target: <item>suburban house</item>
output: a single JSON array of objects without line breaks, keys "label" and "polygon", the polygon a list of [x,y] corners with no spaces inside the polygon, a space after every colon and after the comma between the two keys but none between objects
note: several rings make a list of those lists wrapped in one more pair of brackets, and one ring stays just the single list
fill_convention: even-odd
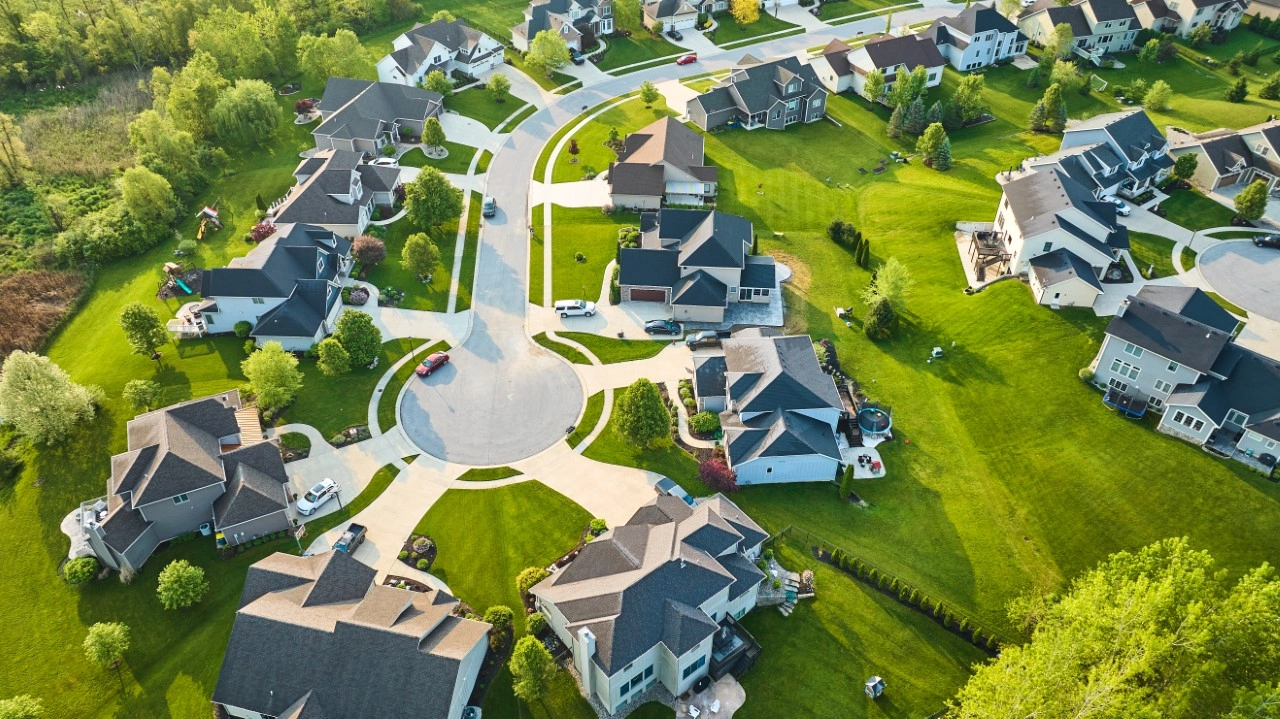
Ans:
[{"label": "suburban house", "polygon": [[1238,26],[1249,7],[1249,0],[1138,0],[1131,3],[1142,28],[1186,37],[1197,27],[1206,24],[1225,32]]},{"label": "suburban house", "polygon": [[135,574],[162,542],[199,531],[218,531],[220,540],[232,546],[290,527],[288,480],[278,446],[265,440],[255,406],[243,404],[237,390],[194,400],[138,415],[127,423],[128,451],[112,456],[106,496],[83,503],[77,513],[78,521],[71,552],[77,556],[96,556],[105,566],[127,575]]},{"label": "suburban house", "polygon": [[421,592],[375,584],[376,571],[345,552],[331,551],[307,557],[275,553],[250,566],[212,700],[215,705],[237,719],[384,719],[389,716],[422,719],[461,719],[488,649],[490,624],[461,617],[460,601],[437,589]]},{"label": "suburban house", "polygon": [[1157,428],[1161,431],[1199,444],[1212,453],[1236,459],[1268,472],[1274,467],[1280,443],[1280,362],[1242,347],[1233,341],[1239,321],[1198,288],[1148,285],[1126,300],[1109,325],[1094,363],[1094,382],[1106,389],[1103,402],[1132,416],[1141,416],[1149,409],[1164,413]]},{"label": "suburban house", "polygon": [[1018,17],[1018,26],[1023,34],[1033,42],[1043,46],[1051,37],[1055,27],[1060,24],[1069,24],[1074,36],[1073,52],[1098,66],[1105,55],[1132,51],[1137,33],[1141,26],[1134,8],[1125,0],[1075,0],[1065,7],[1054,0],[1038,0]]},{"label": "suburban house", "polygon": [[810,481],[830,481],[835,478],[843,461],[837,428],[846,410],[831,376],[821,370],[811,338],[806,335],[781,335],[775,330],[751,328],[742,330],[722,342],[723,352],[695,358],[694,389],[700,411],[719,412],[728,463],[736,473],[738,485]]},{"label": "suburban house", "polygon": [[649,0],[643,4],[642,20],[645,27],[651,30],[660,21],[663,31],[693,29],[696,25],[700,10],[697,2],[688,0]]},{"label": "suburban house", "polygon": [[394,204],[396,191],[401,185],[400,168],[361,163],[361,153],[345,150],[323,150],[301,161],[293,173],[296,183],[285,196],[279,199],[268,208],[268,218],[275,223],[304,223],[323,228],[344,237],[353,238],[364,232],[377,207],[389,207]]},{"label": "suburban house", "polygon": [[593,47],[599,37],[612,34],[614,30],[612,0],[533,0],[524,11],[525,21],[512,28],[512,45],[518,51],[527,53],[531,41],[542,31],[550,31],[560,36],[572,50],[582,51]]},{"label": "suburban house", "polygon": [[610,165],[608,175],[611,200],[614,207],[645,209],[659,209],[663,203],[678,205],[701,205],[715,198],[717,190],[717,169],[705,164],[703,136],[672,117],[666,117],[627,136],[617,161]]},{"label": "suburban house", "polygon": [[[277,225],[277,231],[243,257],[232,260],[227,267],[204,270],[201,282],[202,301],[197,307],[197,316],[176,320],[196,324],[199,334],[232,332],[236,323],[246,321],[254,326],[251,335],[258,343],[277,341],[288,351],[305,351],[332,332],[342,308],[341,285],[352,267],[351,243],[332,232],[311,224]],[[190,327],[175,328],[171,325],[170,330],[187,331]]]},{"label": "suburban house", "polygon": [[395,82],[375,82],[337,77],[330,77],[318,108],[322,121],[312,133],[317,150],[347,150],[365,154],[380,154],[388,146],[394,147],[403,135],[420,136],[426,120],[439,114],[443,107],[443,96],[435,92]]},{"label": "suburban house", "polygon": [[956,15],[936,19],[921,35],[932,40],[941,54],[955,70],[966,71],[986,67],[1022,54],[1026,52],[1027,38],[1016,25],[1004,16],[991,3],[970,5]]},{"label": "suburban house", "polygon": [[778,289],[775,263],[772,257],[751,255],[753,236],[752,223],[743,217],[710,210],[664,209],[641,214],[639,247],[619,249],[619,281],[623,300],[669,303],[675,320],[712,323],[722,323],[729,303],[769,303]]},{"label": "suburban house", "polygon": [[927,71],[926,87],[937,87],[941,82],[946,61],[933,40],[923,35],[910,34],[902,36],[881,35],[855,49],[840,40],[832,40],[813,61],[814,68],[822,84],[833,93],[851,91],[859,95],[864,94],[866,76],[877,70],[882,72],[885,82],[884,87],[886,94],[901,75],[910,73],[917,67],[925,67]]},{"label": "suburban house", "polygon": [[1064,132],[1059,151],[1051,155],[1027,160],[1023,167],[1036,171],[1059,170],[1090,190],[1095,198],[1121,196],[1133,198],[1155,188],[1167,178],[1174,164],[1173,158],[1169,155],[1169,144],[1142,109],[1096,115],[1086,120],[1070,122]]},{"label": "suburban house", "polygon": [[604,715],[617,713],[658,683],[675,697],[682,694],[704,677],[740,676],[757,658],[760,646],[736,621],[756,607],[759,587],[765,576],[755,565],[767,534],[732,502],[719,493],[691,507],[681,499],[664,495],[639,508],[626,524],[615,527],[583,547],[576,558],[531,589],[537,607],[559,639],[568,647],[583,691]]},{"label": "suburban house", "polygon": [[795,57],[787,57],[765,63],[747,54],[731,71],[730,75],[687,103],[689,119],[704,130],[725,125],[740,125],[748,129],[758,128],[781,129],[797,122],[809,123],[818,121],[825,117],[827,92],[822,86],[813,68]]},{"label": "suburban house", "polygon": [[1280,19],[1280,0],[1250,0],[1246,13],[1248,15],[1254,16],[1271,20]]},{"label": "suburban house", "polygon": [[1242,188],[1258,180],[1267,182],[1269,192],[1275,188],[1280,177],[1280,120],[1274,120],[1237,130],[1220,129],[1199,133],[1170,132],[1171,152],[1174,156],[1196,152],[1199,156],[1196,171],[1191,180],[1206,190],[1214,191],[1233,186]]},{"label": "suburban house", "polygon": [[455,73],[474,78],[503,64],[503,46],[490,36],[466,25],[460,20],[439,20],[426,24],[418,24],[392,41],[393,50],[378,61],[376,66],[380,83],[394,83],[414,87],[419,86],[431,71],[440,70],[450,77]]}]

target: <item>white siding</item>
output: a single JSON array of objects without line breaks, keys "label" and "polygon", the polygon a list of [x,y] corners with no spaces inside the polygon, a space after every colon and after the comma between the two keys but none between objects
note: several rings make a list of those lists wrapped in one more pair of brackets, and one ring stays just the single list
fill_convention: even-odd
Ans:
[{"label": "white siding", "polygon": [[737,475],[737,484],[742,485],[807,481],[833,481],[839,464],[836,459],[820,455],[800,455],[787,457],[756,459],[732,466]]},{"label": "white siding", "polygon": [[1041,305],[1061,307],[1092,307],[1100,291],[1086,281],[1076,277],[1045,287],[1040,284],[1035,273],[1030,272],[1030,282],[1036,301]]}]

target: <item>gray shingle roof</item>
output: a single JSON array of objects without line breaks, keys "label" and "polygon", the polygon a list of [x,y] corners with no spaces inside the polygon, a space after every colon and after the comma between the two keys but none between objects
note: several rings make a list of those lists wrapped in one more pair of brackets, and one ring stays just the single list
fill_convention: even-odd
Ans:
[{"label": "gray shingle roof", "polygon": [[234,414],[240,406],[238,392],[229,392],[217,396],[199,399],[140,415],[129,422],[127,431],[130,450],[118,462],[113,460],[111,487],[116,495],[130,494],[134,507],[160,501],[224,481],[219,438],[240,433]]},{"label": "gray shingle roof", "polygon": [[1074,133],[1083,131],[1102,130],[1108,134],[1116,144],[1126,155],[1129,161],[1137,161],[1145,155],[1165,145],[1166,141],[1143,110],[1136,109],[1112,113],[1105,113],[1071,124],[1064,133],[1064,142],[1069,142],[1070,136]]},{"label": "gray shingle roof", "polygon": [[396,83],[374,82],[346,78],[330,77],[319,105],[324,120],[312,134],[352,139],[374,140],[388,124],[398,120],[412,120],[420,122],[440,112],[444,98],[439,93]]},{"label": "gray shingle roof", "polygon": [[727,380],[730,399],[736,412],[771,412],[778,409],[787,410],[829,408],[842,408],[843,404],[831,377],[821,370],[810,337],[806,335],[771,336],[745,329],[723,343],[728,373]]},{"label": "gray shingle roof", "polygon": [[[1199,298],[1182,296],[1204,294],[1194,288],[1163,288],[1151,293],[1152,287],[1146,287],[1137,294],[1126,299],[1127,306],[1122,306],[1123,313],[1114,316],[1105,333],[1201,372],[1210,372],[1231,338],[1230,330],[1223,329],[1228,321],[1208,309]],[[1236,320],[1230,319],[1232,329]],[[1175,293],[1168,290],[1184,290]],[[1206,296],[1205,301],[1214,302]]]},{"label": "gray shingle roof", "polygon": [[1083,280],[1099,291],[1104,289],[1089,264],[1065,248],[1060,248],[1048,253],[1040,255],[1030,260],[1031,267],[1041,285],[1047,287],[1076,278]]},{"label": "gray shingle roof", "polygon": [[300,223],[290,225],[278,224],[276,233],[262,242],[245,256],[232,261],[228,267],[205,270],[200,291],[206,298],[229,297],[290,297],[299,280],[308,279],[332,280],[339,275],[339,259],[349,256],[352,243],[323,228]]},{"label": "gray shingle roof", "polygon": [[944,26],[954,29],[970,37],[979,34],[993,31],[1001,33],[1018,33],[1018,27],[998,12],[994,7],[994,3],[988,4],[975,4],[963,9],[958,15],[937,19],[923,35],[927,35],[937,27]]},{"label": "gray shingle roof", "polygon": [[868,41],[863,47],[876,69],[887,70],[903,64],[910,71],[917,67],[934,68],[945,65],[945,61],[933,40],[921,35],[910,34],[899,36],[884,35]]},{"label": "gray shingle roof", "polygon": [[214,516],[216,526],[219,530],[287,509],[284,485],[289,481],[279,450],[273,443],[261,442],[233,450],[223,456],[225,474],[227,478],[227,491],[214,502]]},{"label": "gray shingle roof", "polygon": [[820,455],[840,460],[841,456],[834,434],[829,424],[795,411],[778,409],[768,414],[736,424],[722,422],[725,426],[725,445],[731,464],[737,464],[759,458]]},{"label": "gray shingle roof", "polygon": [[727,365],[723,354],[695,357],[695,365],[693,382],[695,395],[699,397],[722,397],[726,395],[726,387]]},{"label": "gray shingle roof", "polygon": [[746,260],[746,264],[740,280],[740,286],[752,288],[773,288],[776,284],[776,266],[773,258],[769,256],[749,256]]},{"label": "gray shingle roof", "polygon": [[251,337],[282,337],[313,338],[330,312],[341,296],[337,285],[325,280],[299,280],[292,293],[286,300],[260,316],[251,333]]},{"label": "gray shingle roof", "polygon": [[[777,101],[809,96],[817,92],[825,93],[815,72],[810,65],[792,56],[765,63],[753,62],[748,64],[745,57],[728,77],[709,90],[690,101],[699,104],[708,114],[734,107],[747,114],[765,112]],[[801,80],[800,86],[796,92],[785,92],[786,80],[796,77]]]},{"label": "gray shingle roof", "polygon": [[732,554],[721,559],[721,564],[734,576],[734,582],[731,586],[729,592],[729,600],[734,600],[758,586],[765,577],[764,573],[754,564],[744,556],[739,554]]},{"label": "gray shingle roof", "polygon": [[679,279],[679,269],[677,265],[678,253],[670,250],[636,248],[622,248],[619,255],[619,283],[623,285],[665,287],[669,288],[674,286]]},{"label": "gray shingle roof", "polygon": [[469,27],[460,20],[439,20],[426,24],[418,24],[402,35],[410,42],[408,46],[389,54],[406,74],[413,74],[431,54],[437,44],[446,49],[454,59],[465,64],[469,64],[488,56],[490,52],[481,50],[480,45],[485,35],[479,31]]},{"label": "gray shingle roof", "polygon": [[618,160],[614,167],[634,165],[651,166],[664,163],[705,181],[715,182],[716,168],[705,165],[703,136],[672,117],[664,117],[626,137],[624,150],[618,155]]},{"label": "gray shingle roof", "polygon": [[663,168],[659,165],[648,165],[636,163],[614,163],[610,165],[608,179],[610,186],[610,193],[613,194],[661,197],[665,191],[665,180]]},{"label": "gray shingle roof", "polygon": [[139,512],[135,511],[131,503],[123,501],[112,510],[102,524],[104,539],[107,545],[118,552],[124,553],[151,525]]},{"label": "gray shingle roof", "polygon": [[[1033,172],[1003,185],[1004,194],[1025,238],[1031,238],[1057,228],[1061,228],[1085,240],[1105,254],[1109,254],[1109,248],[1121,249],[1128,246],[1128,237],[1123,225],[1118,222],[1115,206],[1111,203],[1095,199],[1090,190],[1055,167],[1043,172]],[[1097,223],[1105,233],[1103,240],[1064,219],[1061,213],[1074,208]]]},{"label": "gray shingle roof", "polygon": [[727,307],[727,288],[725,284],[707,272],[698,270],[680,279],[673,285],[671,304],[676,305],[706,307]]},{"label": "gray shingle roof", "polygon": [[1190,386],[1181,386],[1171,394],[1167,404],[1186,404],[1196,406],[1219,425],[1224,422],[1229,411],[1233,409],[1248,415],[1245,428],[1269,438],[1280,440],[1280,363],[1231,343],[1223,352],[1235,355],[1230,374],[1222,380],[1209,376]]}]

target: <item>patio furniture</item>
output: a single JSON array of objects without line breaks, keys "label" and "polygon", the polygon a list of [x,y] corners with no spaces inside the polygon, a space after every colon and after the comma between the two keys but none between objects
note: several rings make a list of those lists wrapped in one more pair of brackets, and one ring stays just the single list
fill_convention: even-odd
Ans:
[{"label": "patio furniture", "polygon": [[701,711],[695,706],[689,706],[689,714],[693,719],[697,719],[701,715]]},{"label": "patio furniture", "polygon": [[720,709],[721,704],[719,699],[715,699],[709,708],[712,714],[718,713]]}]

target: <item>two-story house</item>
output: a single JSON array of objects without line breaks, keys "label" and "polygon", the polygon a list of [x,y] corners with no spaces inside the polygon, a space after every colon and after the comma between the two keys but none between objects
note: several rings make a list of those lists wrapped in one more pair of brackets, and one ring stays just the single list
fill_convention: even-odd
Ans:
[{"label": "two-story house", "polygon": [[849,91],[863,96],[867,76],[878,70],[884,75],[884,93],[890,91],[898,79],[919,67],[926,68],[926,87],[937,87],[941,82],[946,61],[932,39],[923,35],[908,34],[903,36],[881,35],[856,48],[838,40],[831,41],[813,62],[814,69],[823,85],[834,94]]},{"label": "two-story house", "polygon": [[462,719],[489,647],[490,624],[463,617],[459,601],[438,588],[420,592],[375,583],[376,571],[345,552],[333,551],[301,557],[277,552],[250,566],[212,700],[215,706],[235,719],[385,719],[392,716],[420,719]]},{"label": "two-story house", "polygon": [[431,71],[440,70],[448,76],[456,73],[473,78],[504,64],[503,46],[493,38],[468,26],[459,20],[437,20],[428,24],[418,24],[392,41],[393,50],[378,61],[376,65],[380,82],[419,86]]},{"label": "two-story house", "polygon": [[753,238],[752,223],[744,217],[709,210],[667,209],[641,214],[639,247],[619,249],[619,280],[623,300],[667,303],[675,320],[712,323],[723,322],[728,304],[742,302],[769,303],[778,291],[776,267],[772,257],[750,255]]},{"label": "two-story house", "polygon": [[933,41],[939,51],[952,67],[962,72],[990,66],[998,62],[1011,59],[1026,52],[1027,38],[1016,25],[996,10],[993,3],[971,5],[956,15],[937,19],[921,34]]},{"label": "two-story house", "polygon": [[613,34],[614,26],[612,0],[533,0],[524,12],[525,21],[511,28],[512,46],[520,52],[527,52],[531,41],[542,31],[549,31],[560,36],[571,49],[581,51],[595,46],[598,37]]},{"label": "two-story house", "polygon": [[1028,159],[1023,166],[1032,171],[1059,170],[1090,190],[1096,198],[1122,196],[1132,198],[1156,187],[1168,177],[1174,164],[1169,144],[1142,109],[1097,115],[1086,120],[1070,122],[1063,134],[1060,150],[1052,155]]},{"label": "two-story house", "polygon": [[672,117],[665,117],[627,136],[616,161],[610,165],[608,176],[611,200],[614,207],[641,209],[659,209],[664,202],[675,205],[701,205],[715,198],[717,190],[717,169],[705,164],[703,136]]},{"label": "two-story house", "polygon": [[398,82],[374,82],[332,76],[327,82],[324,93],[317,108],[321,116],[321,122],[312,132],[316,150],[346,150],[364,154],[378,155],[387,146],[394,147],[402,135],[421,136],[427,119],[438,115],[443,110],[443,97],[438,93]]},{"label": "two-story house", "polygon": [[722,352],[699,356],[695,359],[694,388],[700,411],[720,412],[728,463],[736,473],[738,485],[808,481],[829,481],[835,478],[843,461],[836,429],[846,411],[831,376],[821,370],[811,338],[806,335],[780,335],[776,330],[750,328],[739,331],[722,343]]},{"label": "two-story house", "polygon": [[760,583],[766,576],[754,565],[767,534],[732,502],[719,493],[690,507],[681,499],[663,495],[640,508],[624,525],[616,527],[584,546],[576,558],[530,590],[549,627],[570,650],[583,693],[614,715],[657,683],[678,697],[704,677],[739,676],[754,662],[760,647],[736,621],[756,607]]},{"label": "two-story house", "polygon": [[764,63],[749,55],[743,57],[726,78],[688,102],[687,110],[690,120],[703,130],[726,125],[756,128],[782,129],[797,122],[812,123],[825,118],[827,93],[811,65],[791,56]]},{"label": "two-story house", "polygon": [[378,207],[389,207],[394,204],[396,191],[402,185],[400,168],[361,163],[361,153],[344,150],[322,150],[301,161],[294,171],[295,184],[286,195],[273,203],[268,209],[267,218],[276,224],[303,223],[320,227],[344,237],[353,238],[363,233]]},{"label": "two-story house", "polygon": [[1055,0],[1039,0],[1020,14],[1017,26],[1031,42],[1043,45],[1050,39],[1056,26],[1065,23],[1071,27],[1074,38],[1073,52],[1096,65],[1100,65],[1104,55],[1132,51],[1137,33],[1141,26],[1133,7],[1124,0],[1075,0],[1068,5],[1062,6]]},{"label": "two-story house", "polygon": [[664,31],[694,29],[700,12],[698,0],[648,0],[642,6],[642,22],[646,28],[653,29],[659,22]]},{"label": "two-story house", "polygon": [[1142,27],[1187,38],[1197,26],[1206,25],[1225,32],[1237,27],[1249,9],[1249,0],[1137,0],[1131,3]]},{"label": "two-story house", "polygon": [[1216,454],[1231,457],[1269,472],[1274,467],[1280,444],[1280,362],[1235,344],[1233,336],[1240,322],[1199,289],[1149,285],[1125,300],[1109,325],[1093,365],[1095,382],[1106,390],[1103,403],[1134,416],[1142,416],[1148,409],[1164,413],[1158,426],[1161,431],[1195,443]]},{"label": "two-story house", "polygon": [[1190,153],[1199,154],[1197,168],[1192,178],[1194,183],[1209,191],[1232,187],[1242,188],[1256,181],[1266,182],[1270,193],[1280,182],[1280,119],[1266,122],[1237,130],[1219,129],[1201,133],[1171,132],[1171,152],[1175,157]]},{"label": "two-story house", "polygon": [[288,480],[278,446],[264,440],[257,410],[251,405],[242,405],[238,390],[190,401],[139,415],[127,423],[128,451],[112,456],[106,496],[84,502],[76,514],[72,554],[97,557],[103,565],[126,575],[135,574],[162,542],[206,528],[217,531],[221,539],[233,546],[290,527]]}]

